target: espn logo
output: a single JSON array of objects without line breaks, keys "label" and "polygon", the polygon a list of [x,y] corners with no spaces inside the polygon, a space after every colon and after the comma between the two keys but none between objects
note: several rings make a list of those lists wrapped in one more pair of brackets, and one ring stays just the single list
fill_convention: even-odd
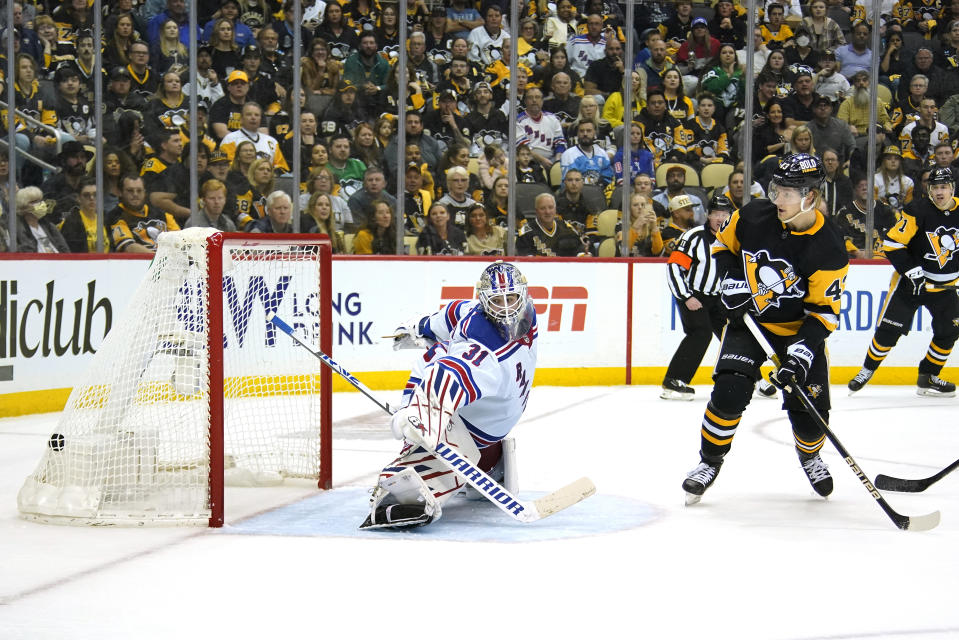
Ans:
[{"label": "espn logo", "polygon": [[[572,286],[554,286],[551,290],[546,287],[536,286],[529,286],[528,290],[531,297],[536,301],[543,301],[533,304],[541,324],[545,316],[546,331],[559,331],[563,328],[562,323],[564,303],[559,301],[572,301],[573,309],[570,330],[575,332],[584,331],[585,327],[588,294],[588,290],[584,287]],[[441,291],[441,307],[454,300],[473,299],[475,294],[475,288],[468,286],[442,286]],[[570,302],[564,304],[569,307]]]}]

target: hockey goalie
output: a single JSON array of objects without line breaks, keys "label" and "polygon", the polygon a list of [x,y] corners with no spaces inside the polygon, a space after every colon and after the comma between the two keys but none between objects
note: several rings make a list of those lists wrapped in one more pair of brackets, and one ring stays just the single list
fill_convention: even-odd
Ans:
[{"label": "hockey goalie", "polygon": [[404,391],[402,408],[391,417],[391,429],[395,438],[404,441],[399,456],[381,471],[371,499],[370,512],[360,529],[423,526],[440,518],[443,504],[466,488],[465,482],[419,443],[446,445],[505,485],[515,495],[517,488],[513,440],[507,437],[522,415],[529,396],[537,359],[537,324],[525,277],[515,265],[498,261],[485,268],[477,285],[477,301],[455,300],[440,311],[401,325],[394,334],[394,349],[417,348],[426,350],[416,361]]}]

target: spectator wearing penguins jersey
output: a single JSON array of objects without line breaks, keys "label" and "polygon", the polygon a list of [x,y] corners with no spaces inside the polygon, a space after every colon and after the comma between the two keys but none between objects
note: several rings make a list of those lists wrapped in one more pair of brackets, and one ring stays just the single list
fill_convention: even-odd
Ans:
[{"label": "spectator wearing penguins jersey", "polygon": [[593,122],[588,120],[581,120],[577,126],[577,144],[563,152],[560,161],[564,176],[571,169],[575,169],[580,172],[586,184],[604,187],[613,180],[613,171],[609,158],[601,147],[595,143],[595,126]]}]

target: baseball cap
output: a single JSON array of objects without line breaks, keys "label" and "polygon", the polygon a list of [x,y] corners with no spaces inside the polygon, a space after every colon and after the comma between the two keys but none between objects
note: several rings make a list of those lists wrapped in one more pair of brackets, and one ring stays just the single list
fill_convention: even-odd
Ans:
[{"label": "baseball cap", "polygon": [[110,73],[109,79],[112,81],[123,80],[132,80],[131,74],[129,72],[126,68],[121,66],[117,66],[112,69]]},{"label": "baseball cap", "polygon": [[228,84],[239,81],[245,82],[249,83],[249,78],[245,71],[239,70],[234,70],[228,75],[227,82]]},{"label": "baseball cap", "polygon": [[407,171],[414,169],[418,172],[422,172],[421,167],[418,163],[412,161],[408,163],[406,167]]},{"label": "baseball cap", "polygon": [[456,101],[457,99],[457,94],[453,90],[447,89],[440,92],[439,97],[439,101],[447,98]]},{"label": "baseball cap", "polygon": [[895,145],[888,145],[883,151],[883,155],[892,155],[901,157],[902,155],[901,151],[899,147]]},{"label": "baseball cap", "polygon": [[492,88],[489,82],[482,81],[475,84],[472,89],[472,92],[476,92],[479,88],[484,88],[492,92]]},{"label": "baseball cap", "polygon": [[344,92],[348,90],[352,90],[356,91],[358,89],[353,82],[349,80],[344,80],[341,84],[339,91]]},{"label": "baseball cap", "polygon": [[211,153],[208,160],[208,164],[223,163],[228,163],[229,159],[228,155],[224,151],[217,149]]},{"label": "baseball cap", "polygon": [[256,45],[248,45],[243,47],[241,57],[262,57],[261,49]]},{"label": "baseball cap", "polygon": [[79,73],[76,68],[68,64],[63,64],[56,69],[54,76],[54,83],[57,84],[67,79],[75,77],[79,77]]},{"label": "baseball cap", "polygon": [[833,101],[829,96],[817,94],[813,100],[813,106],[817,106],[821,104],[826,104],[831,106]]},{"label": "baseball cap", "polygon": [[669,207],[671,212],[684,208],[692,208],[694,205],[690,197],[685,194],[681,194],[672,198],[669,203]]},{"label": "baseball cap", "polygon": [[707,22],[705,18],[701,17],[697,17],[692,20],[691,26],[694,28],[698,26],[707,27]]}]

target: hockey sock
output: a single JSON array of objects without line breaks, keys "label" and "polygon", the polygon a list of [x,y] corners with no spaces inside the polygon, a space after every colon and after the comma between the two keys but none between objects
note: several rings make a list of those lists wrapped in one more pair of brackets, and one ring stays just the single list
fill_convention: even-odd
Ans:
[{"label": "hockey sock", "polygon": [[722,458],[729,450],[742,414],[727,414],[719,410],[710,401],[704,413],[701,432],[701,453],[704,458]]},{"label": "hockey sock", "polygon": [[[808,412],[803,411],[789,410],[788,415],[792,428],[796,449],[803,454],[814,454],[821,449],[825,441],[825,435],[821,428]],[[828,421],[829,412],[820,410],[824,420]]]},{"label": "hockey sock", "polygon": [[872,371],[877,369],[895,345],[896,340],[891,344],[887,346],[879,342],[875,335],[871,342],[864,360],[863,367]]},{"label": "hockey sock", "polygon": [[944,367],[952,349],[955,339],[951,340],[948,345],[944,344],[946,342],[940,338],[938,344],[935,335],[928,348],[925,356],[918,366],[919,373],[925,373],[934,375],[938,375]]}]

